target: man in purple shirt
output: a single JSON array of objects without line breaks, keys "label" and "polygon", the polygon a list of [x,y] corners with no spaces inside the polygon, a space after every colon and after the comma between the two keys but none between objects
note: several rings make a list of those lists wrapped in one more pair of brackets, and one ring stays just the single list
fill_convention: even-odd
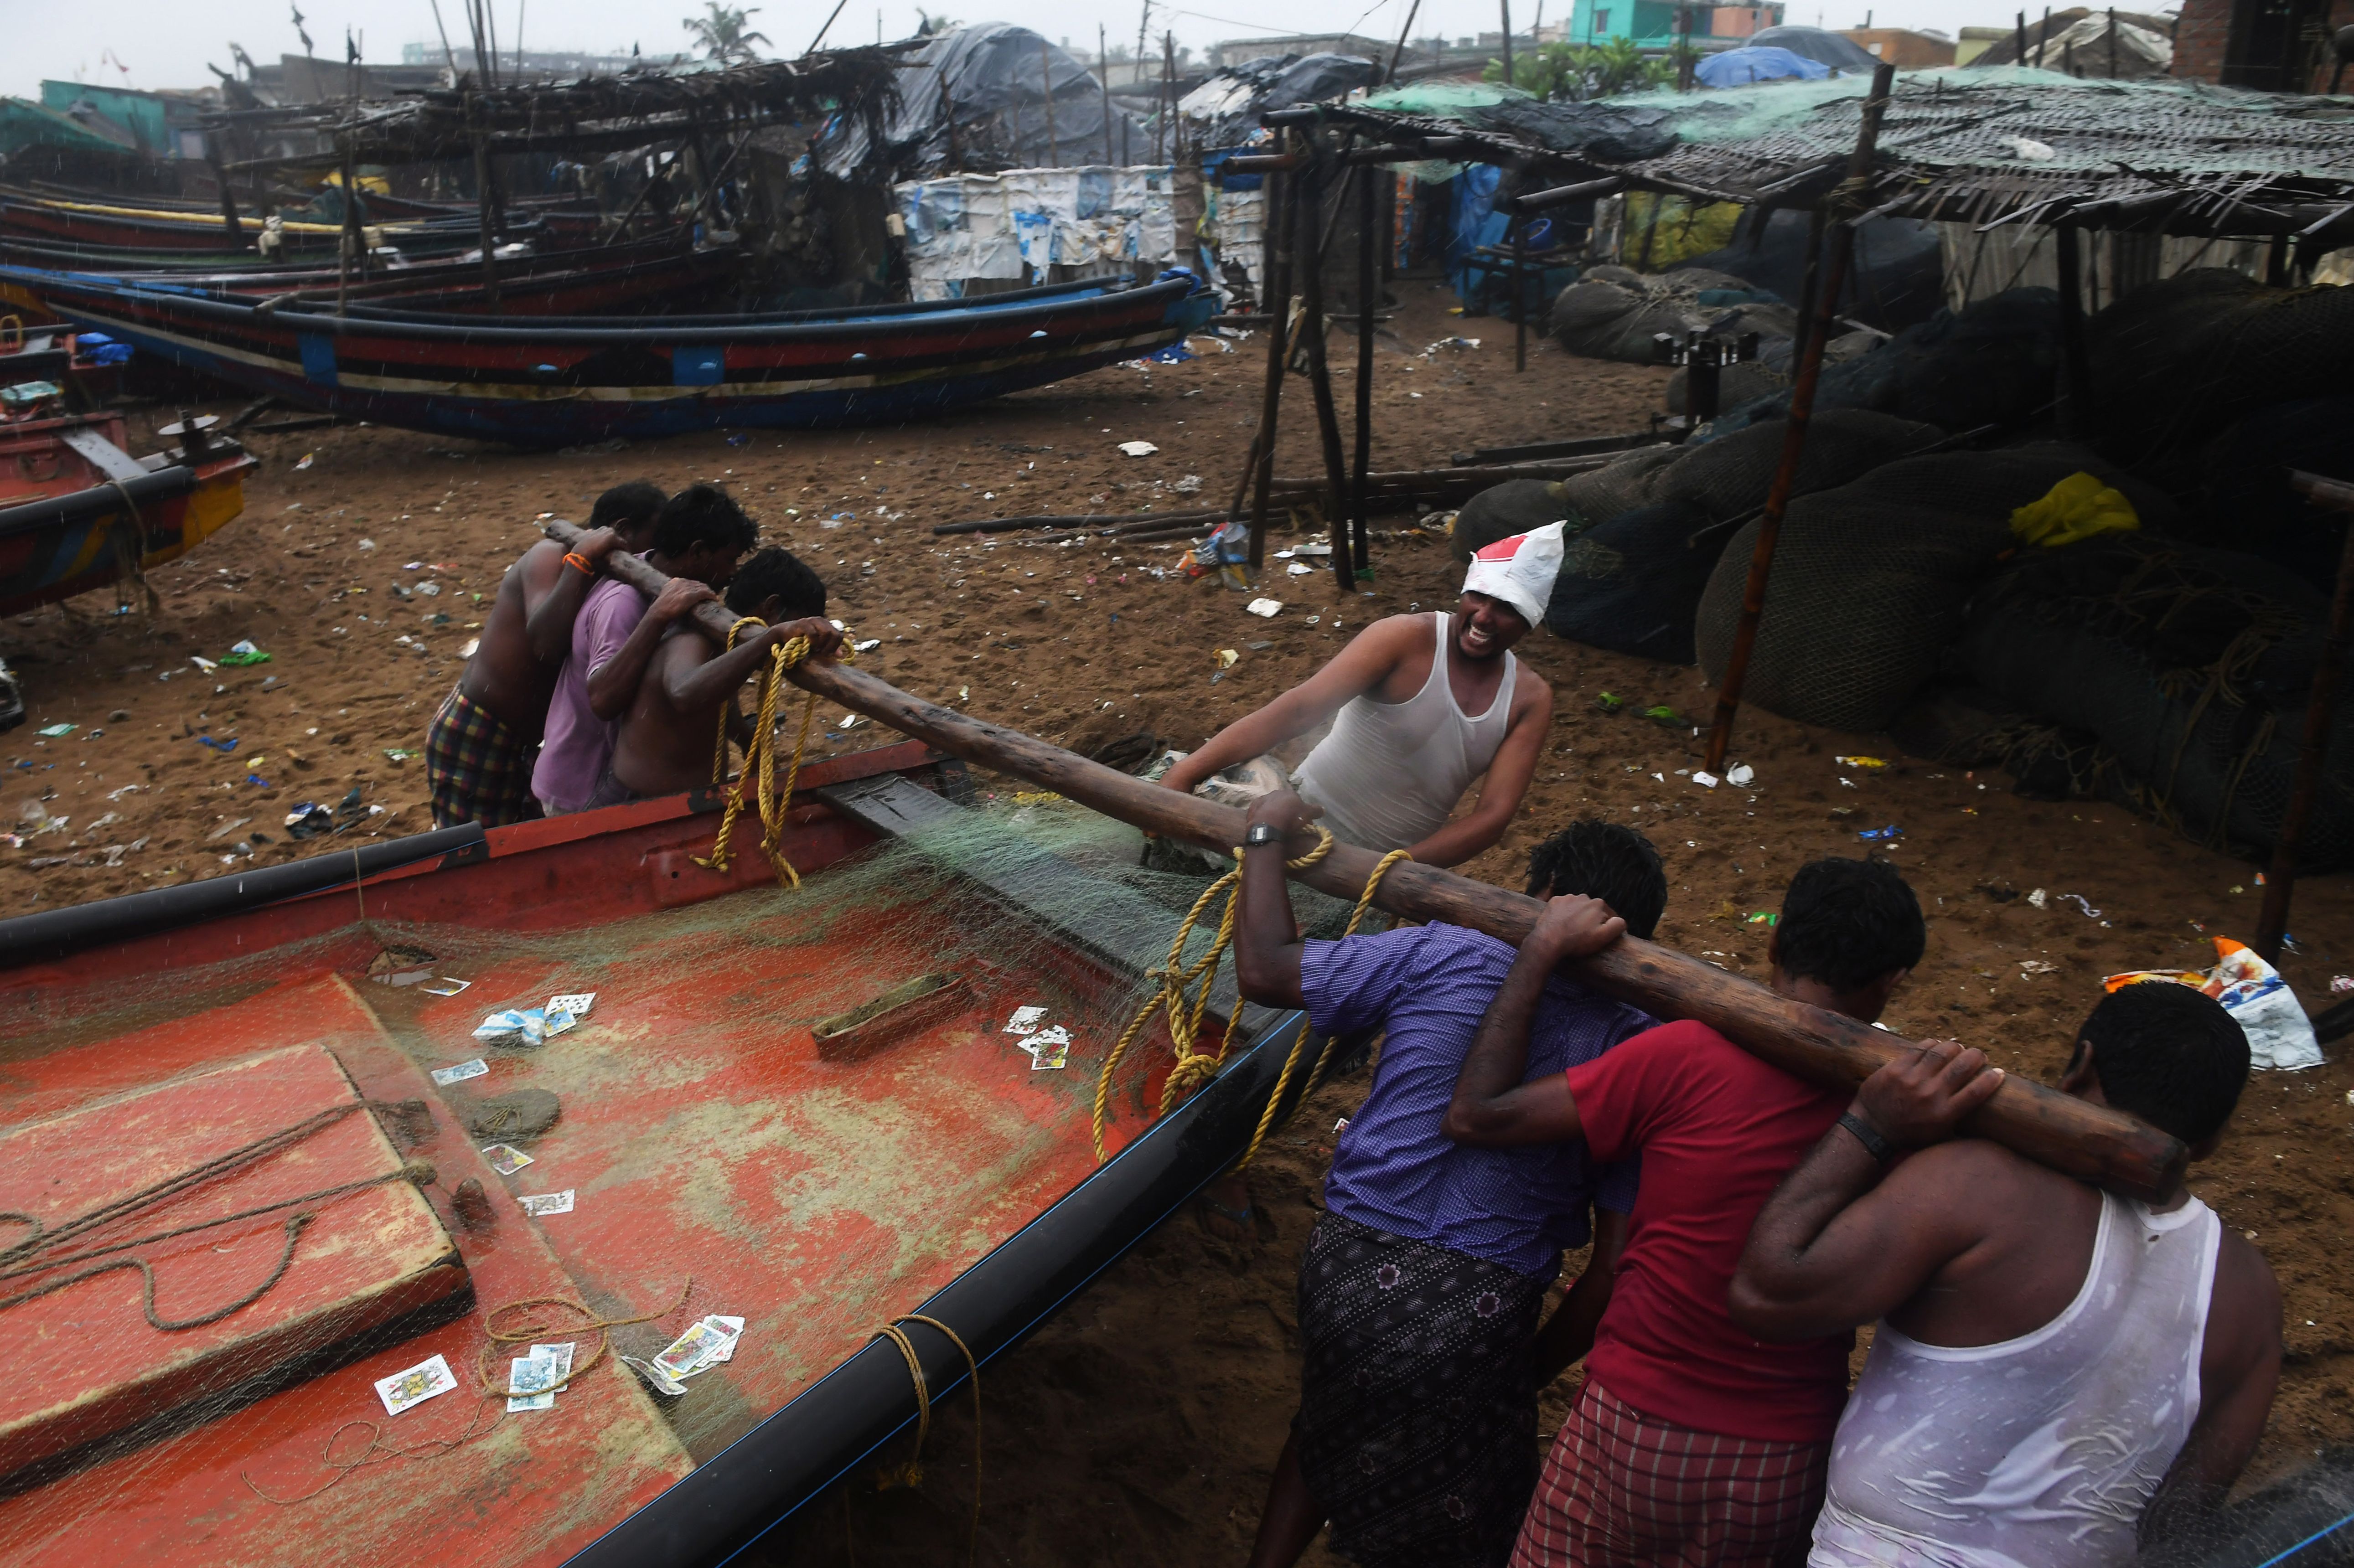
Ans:
[{"label": "man in purple shirt", "polygon": [[617,579],[603,579],[588,593],[573,622],[571,647],[548,707],[544,743],[532,777],[533,793],[548,817],[618,804],[635,797],[611,775],[610,762],[617,728],[668,628],[726,584],[737,559],[756,543],[757,528],[737,504],[716,486],[698,482],[669,499],[658,515],[646,561],[673,579],[653,600]]},{"label": "man in purple shirt", "polygon": [[[1455,1145],[1441,1129],[1456,1078],[1484,1013],[1517,956],[1510,944],[1444,923],[1330,942],[1300,940],[1286,892],[1279,838],[1313,814],[1295,794],[1278,791],[1252,807],[1254,842],[1274,829],[1273,846],[1246,854],[1235,953],[1241,994],[1267,1005],[1304,1008],[1320,1034],[1381,1029],[1384,1040],[1369,1094],[1340,1139],[1301,1270],[1302,1402],[1271,1486],[1250,1568],[1288,1568],[1329,1520],[1332,1551],[1369,1568],[1496,1568],[1507,1561],[1537,1478],[1537,1392],[1589,1349],[1635,1198],[1635,1167],[1590,1168],[1582,1143],[1479,1150]],[[1602,899],[1641,936],[1654,932],[1668,895],[1660,857],[1639,832],[1588,819],[1557,832],[1531,855],[1530,894],[1581,893]],[[1595,1058],[1657,1021],[1557,977],[1549,981],[1534,1025],[1528,1075],[1559,1072]],[[1564,1253],[1594,1240],[1593,1261],[1541,1332],[1537,1319]]]}]

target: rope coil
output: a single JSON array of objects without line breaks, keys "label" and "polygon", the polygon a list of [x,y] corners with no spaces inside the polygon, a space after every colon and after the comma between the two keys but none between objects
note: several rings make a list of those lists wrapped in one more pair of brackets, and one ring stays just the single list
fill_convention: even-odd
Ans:
[{"label": "rope coil", "polygon": [[[693,857],[697,865],[725,874],[733,863],[732,832],[751,794],[764,830],[759,845],[781,885],[798,889],[801,879],[782,849],[788,810],[813,725],[817,693],[806,692],[799,728],[780,790],[775,784],[777,713],[788,671],[808,657],[811,646],[807,636],[797,636],[783,643],[771,645],[769,661],[762,673],[759,705],[743,769],[731,787],[727,779],[729,707],[723,706],[717,724],[712,783],[726,794],[722,821],[709,855]],[[724,651],[733,651],[747,627],[763,630],[768,624],[757,617],[743,617],[729,628]],[[853,656],[846,641],[837,658],[848,662]]]},{"label": "rope coil", "polygon": [[882,1467],[876,1474],[878,1488],[919,1487],[923,1478],[921,1456],[930,1425],[931,1395],[919,1357],[908,1334],[897,1325],[912,1322],[927,1325],[946,1336],[966,1361],[972,1388],[975,1428],[974,1491],[969,1542],[969,1561],[977,1561],[977,1546],[981,1501],[982,1461],[981,1411],[976,1357],[960,1335],[946,1323],[928,1315],[904,1314],[875,1330],[872,1338],[887,1339],[899,1350],[910,1373],[917,1402],[917,1432],[914,1452],[904,1466]]},{"label": "rope coil", "polygon": [[[1110,1051],[1099,1074],[1093,1107],[1092,1142],[1099,1163],[1108,1157],[1104,1139],[1114,1073],[1157,1009],[1165,1007],[1174,1061],[1161,1091],[1158,1115],[1165,1115],[1186,1091],[1214,1079],[1224,1064],[1231,1034],[1223,1032],[1214,1054],[1195,1048],[1214,984],[1217,965],[1232,943],[1238,916],[1245,845],[1233,847],[1237,866],[1205,888],[1178,927],[1167,964],[1150,972],[1157,989],[1140,1007]],[[1227,897],[1211,948],[1189,966],[1184,962],[1184,948],[1205,911],[1222,892]],[[1346,930],[1353,936],[1388,869],[1410,854],[1400,849],[1384,857],[1369,879]],[[1272,1125],[1275,1106],[1283,1094],[1306,1039],[1302,1034],[1242,1162],[1247,1164]],[[1303,872],[1322,862],[1331,853],[1335,838],[1322,824],[1310,823],[1319,842],[1302,856],[1284,862],[1288,872]],[[1315,1071],[1320,1073],[1332,1047],[1329,1039]]]}]

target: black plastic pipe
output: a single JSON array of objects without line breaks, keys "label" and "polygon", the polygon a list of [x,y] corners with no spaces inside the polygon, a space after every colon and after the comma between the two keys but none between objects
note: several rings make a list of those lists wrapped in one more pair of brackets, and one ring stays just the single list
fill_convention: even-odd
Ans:
[{"label": "black plastic pipe", "polygon": [[80,523],[123,510],[125,491],[137,505],[168,500],[195,491],[199,478],[191,467],[171,466],[125,480],[119,488],[112,484],[101,485],[0,509],[0,537],[8,537]]},{"label": "black plastic pipe", "polygon": [[[1245,1023],[1264,1022],[1256,1044],[1211,1084],[928,1300],[908,1309],[949,1324],[982,1363],[1013,1347],[1236,1159],[1248,1143],[1293,1045],[1308,1026],[1305,1013],[1247,1011]],[[917,1420],[917,1395],[898,1349],[878,1339],[570,1560],[569,1568],[710,1568],[727,1560],[851,1472]],[[935,1329],[907,1322],[935,1404],[948,1399],[970,1376],[961,1355]],[[1288,1115],[1310,1087],[1299,1072],[1278,1116]]]},{"label": "black plastic pipe", "polygon": [[328,850],[293,862],[0,920],[0,969],[57,959],[80,950],[207,921],[345,885],[380,873],[429,859],[488,850],[480,824],[470,824],[343,850]]}]

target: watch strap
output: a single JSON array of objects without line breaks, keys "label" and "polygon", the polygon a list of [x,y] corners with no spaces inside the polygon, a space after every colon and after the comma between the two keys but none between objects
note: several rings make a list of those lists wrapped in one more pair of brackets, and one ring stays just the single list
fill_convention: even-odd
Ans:
[{"label": "watch strap", "polygon": [[1893,1159],[1900,1151],[1876,1129],[1852,1112],[1842,1114],[1836,1125],[1851,1134],[1876,1160],[1883,1164]]}]

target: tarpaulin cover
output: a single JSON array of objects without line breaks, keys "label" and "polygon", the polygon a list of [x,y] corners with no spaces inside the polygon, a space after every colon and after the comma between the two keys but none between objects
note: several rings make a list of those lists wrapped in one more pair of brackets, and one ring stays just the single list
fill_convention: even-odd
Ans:
[{"label": "tarpaulin cover", "polygon": [[[908,57],[896,72],[897,106],[884,122],[884,154],[894,175],[902,179],[947,168],[951,137],[942,84],[953,107],[956,163],[962,168],[1002,169],[1100,164],[1107,158],[1103,87],[1086,67],[1033,30],[1003,23],[987,23],[945,32]],[[847,179],[870,156],[869,133],[863,116],[842,115],[827,124],[812,148],[814,162],[825,173]],[[1152,133],[1149,122],[1113,106],[1109,154],[1112,159],[1150,154]],[[1054,107],[1050,128],[1046,100],[1049,85]]]},{"label": "tarpaulin cover", "polygon": [[933,300],[960,297],[967,280],[1047,281],[1052,266],[1077,269],[1076,276],[1129,272],[1138,260],[1165,265],[1176,257],[1170,168],[1024,169],[996,175],[955,175],[895,186],[895,198],[906,229],[905,243],[914,299]]},{"label": "tarpaulin cover", "polygon": [[1789,25],[1766,28],[1751,36],[1745,48],[1779,48],[1838,70],[1871,73],[1881,62],[1860,45],[1840,34],[1817,27]]},{"label": "tarpaulin cover", "polygon": [[1612,164],[1659,156],[1676,146],[1678,138],[1668,110],[1603,101],[1563,102],[1519,99],[1467,111],[1461,117],[1476,125],[1537,143],[1555,152],[1581,154]]},{"label": "tarpaulin cover", "polygon": [[1400,86],[1366,98],[1362,108],[1469,122],[1469,111],[1511,101],[1533,101],[1531,94],[1501,85],[1438,79]]},{"label": "tarpaulin cover", "polygon": [[1831,67],[1779,47],[1746,47],[1707,56],[1695,68],[1695,77],[1703,86],[1717,89],[1786,79],[1820,79],[1830,75]]},{"label": "tarpaulin cover", "polygon": [[1260,131],[1259,116],[1267,111],[1337,99],[1374,82],[1382,72],[1374,61],[1353,56],[1321,51],[1303,57],[1288,55],[1259,57],[1217,73],[1183,98],[1177,107],[1189,126],[1189,140],[1209,149],[1247,144]]}]

